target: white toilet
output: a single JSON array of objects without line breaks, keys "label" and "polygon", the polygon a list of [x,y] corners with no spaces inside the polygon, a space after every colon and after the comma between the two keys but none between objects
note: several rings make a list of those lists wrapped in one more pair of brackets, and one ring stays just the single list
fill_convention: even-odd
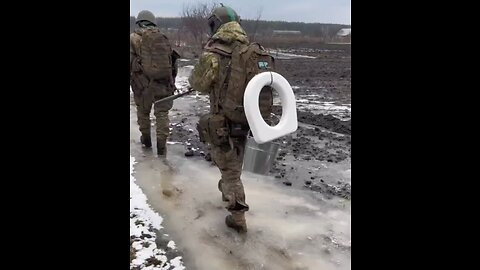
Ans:
[{"label": "white toilet", "polygon": [[[255,141],[260,144],[268,142],[294,132],[296,131],[298,127],[296,105],[296,100],[292,88],[286,79],[281,75],[275,72],[263,72],[253,77],[247,85],[244,95],[244,110],[252,133]],[[282,108],[282,115],[279,123],[275,126],[268,125],[263,119],[260,112],[259,103],[259,95],[263,86],[270,86],[278,92],[280,97]]]}]

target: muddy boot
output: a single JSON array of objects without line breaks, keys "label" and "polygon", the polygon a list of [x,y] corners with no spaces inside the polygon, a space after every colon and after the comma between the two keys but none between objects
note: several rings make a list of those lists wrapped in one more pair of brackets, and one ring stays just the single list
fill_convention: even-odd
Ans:
[{"label": "muddy boot", "polygon": [[220,179],[218,183],[218,188],[221,193],[222,193],[222,201],[226,202],[227,201],[228,201],[223,193],[222,186],[222,180]]},{"label": "muddy boot", "polygon": [[160,157],[162,157],[166,156],[166,140],[157,139],[157,155]]},{"label": "muddy boot", "polygon": [[151,136],[147,134],[142,134],[140,138],[140,140],[143,146],[147,148],[151,148],[152,147]]},{"label": "muddy boot", "polygon": [[235,230],[239,233],[246,233],[247,231],[246,219],[245,218],[244,212],[232,212],[232,214],[227,216],[225,220],[226,225],[231,228]]}]

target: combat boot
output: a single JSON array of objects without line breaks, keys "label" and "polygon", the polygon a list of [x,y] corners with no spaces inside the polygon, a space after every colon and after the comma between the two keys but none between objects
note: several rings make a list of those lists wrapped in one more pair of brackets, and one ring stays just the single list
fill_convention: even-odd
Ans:
[{"label": "combat boot", "polygon": [[152,147],[151,136],[148,134],[142,134],[140,138],[140,140],[142,144],[143,145],[147,148],[151,148]]},{"label": "combat boot", "polygon": [[158,139],[157,140],[157,154],[159,157],[162,156],[166,156],[166,140]]},{"label": "combat boot", "polygon": [[245,216],[244,212],[232,212],[232,214],[227,216],[225,220],[226,225],[231,228],[235,230],[239,233],[245,233],[247,232],[247,228]]}]

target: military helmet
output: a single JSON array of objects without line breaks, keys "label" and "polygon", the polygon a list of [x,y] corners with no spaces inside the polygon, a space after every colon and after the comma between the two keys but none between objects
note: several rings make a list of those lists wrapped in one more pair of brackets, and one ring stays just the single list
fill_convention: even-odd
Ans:
[{"label": "military helmet", "polygon": [[212,13],[208,19],[208,25],[211,31],[212,36],[216,31],[217,31],[220,26],[228,22],[235,21],[240,22],[240,18],[236,12],[231,8],[222,4],[221,5],[221,6],[214,9]]},{"label": "military helmet", "polygon": [[156,19],[153,13],[147,10],[143,10],[139,12],[137,17],[136,19],[136,23],[138,23],[142,21],[147,21],[155,25],[156,25]]}]

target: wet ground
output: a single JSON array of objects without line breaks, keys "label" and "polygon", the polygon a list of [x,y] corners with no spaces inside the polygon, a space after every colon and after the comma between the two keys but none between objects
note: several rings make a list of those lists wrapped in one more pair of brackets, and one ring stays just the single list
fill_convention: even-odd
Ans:
[{"label": "wet ground", "polygon": [[[227,214],[216,186],[220,175],[216,167],[208,163],[185,157],[185,146],[180,144],[168,144],[168,157],[165,161],[158,159],[152,150],[142,150],[138,140],[134,138],[131,142],[132,156],[136,156],[135,176],[138,184],[148,197],[150,205],[164,217],[163,225],[171,238],[175,240],[178,250],[173,256],[183,256],[186,269],[206,269],[210,270],[239,269],[286,269],[290,270],[311,269],[350,269],[351,252],[350,221],[351,203],[347,200],[334,198],[329,200],[320,198],[316,192],[291,188],[277,182],[274,177],[268,177],[245,173],[243,177],[248,202],[252,209],[246,213],[249,231],[246,237],[241,237],[224,225],[224,218]],[[159,234],[157,246],[164,247],[166,243]]]},{"label": "wet ground", "polygon": [[[206,147],[199,142],[195,126],[199,116],[209,111],[207,97],[193,94],[177,99],[170,113],[171,129],[167,163],[160,161],[152,151],[144,151],[140,145],[134,105],[131,101],[131,155],[137,159],[136,178],[154,208],[165,216],[164,226],[171,234],[184,256],[187,269],[350,269],[350,254],[351,146],[350,49],[330,49],[288,51],[277,62],[278,71],[288,79],[296,95],[298,112],[299,128],[295,133],[276,140],[280,145],[280,150],[269,176],[261,176],[247,173],[243,176],[248,202],[251,208],[247,215],[249,230],[248,239],[241,239],[225,227],[223,219],[227,213],[223,208],[216,185],[220,175],[217,168],[212,165]],[[177,80],[177,88],[187,87],[186,79],[193,67],[194,61],[182,61]],[[311,57],[294,57],[295,53]]]},{"label": "wet ground", "polygon": [[[299,125],[297,132],[275,141],[280,144],[279,156],[271,171],[276,180],[290,186],[317,191],[328,198],[335,196],[350,199],[351,195],[350,167],[351,149],[351,102],[350,45],[325,45],[325,48],[313,49],[281,50],[276,65],[279,73],[283,75],[291,84],[297,100],[297,110]],[[191,95],[177,100],[173,113],[171,141],[184,142],[187,148],[186,155],[193,158],[210,160],[207,149],[199,141],[195,126],[199,116],[209,111],[207,96]],[[194,61],[180,61],[181,68],[177,81],[177,88],[184,88],[188,85],[186,79],[193,67]],[[280,101],[276,98],[274,112],[277,116],[281,115]],[[342,173],[331,173],[338,169]]]}]

